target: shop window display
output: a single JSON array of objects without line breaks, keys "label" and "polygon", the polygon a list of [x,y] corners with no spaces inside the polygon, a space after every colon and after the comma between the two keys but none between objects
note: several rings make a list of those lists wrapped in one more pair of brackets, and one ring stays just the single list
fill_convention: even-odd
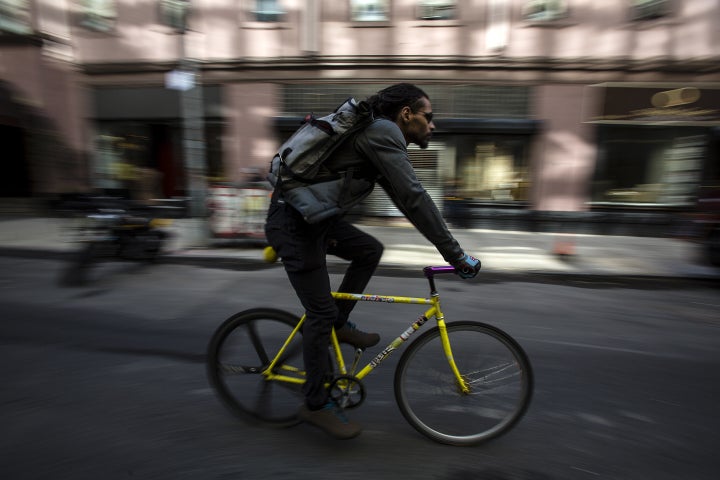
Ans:
[{"label": "shop window display", "polygon": [[707,141],[707,129],[687,127],[674,127],[606,126],[600,129],[599,156],[593,185],[592,200],[593,204],[650,204],[672,206],[690,205],[694,202]]},{"label": "shop window display", "polygon": [[458,138],[457,166],[455,192],[456,197],[491,202],[524,202],[528,200],[530,187],[530,175],[527,159],[526,150],[528,139],[519,137],[498,135],[492,138],[472,137]]}]

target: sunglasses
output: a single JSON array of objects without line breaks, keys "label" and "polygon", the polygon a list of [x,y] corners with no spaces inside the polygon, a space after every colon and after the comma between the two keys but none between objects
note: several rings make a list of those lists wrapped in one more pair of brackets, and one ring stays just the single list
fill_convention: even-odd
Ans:
[{"label": "sunglasses", "polygon": [[428,124],[432,122],[433,118],[433,112],[417,112],[424,116]]}]

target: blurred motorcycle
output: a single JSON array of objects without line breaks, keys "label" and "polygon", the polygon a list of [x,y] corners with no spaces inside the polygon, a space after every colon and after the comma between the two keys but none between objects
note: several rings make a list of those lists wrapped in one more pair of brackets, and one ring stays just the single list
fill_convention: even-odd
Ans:
[{"label": "blurred motorcycle", "polygon": [[170,234],[164,228],[172,224],[170,219],[156,218],[149,209],[143,212],[132,211],[128,208],[104,208],[100,206],[80,216],[79,225],[75,227],[74,240],[81,246],[73,255],[68,266],[62,274],[61,283],[70,286],[82,285],[87,280],[88,272],[94,263],[103,260],[125,260],[152,263],[160,256]]}]

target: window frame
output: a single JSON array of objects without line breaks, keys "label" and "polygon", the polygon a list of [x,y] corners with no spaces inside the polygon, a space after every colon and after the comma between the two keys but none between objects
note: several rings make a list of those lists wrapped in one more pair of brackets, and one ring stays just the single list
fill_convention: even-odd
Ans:
[{"label": "window frame", "polygon": [[[417,0],[415,8],[415,14],[416,20],[421,21],[433,22],[442,21],[450,21],[459,19],[458,10],[458,0]],[[447,6],[452,11],[450,16],[422,16],[421,13],[424,8],[438,7]]]},{"label": "window frame", "polygon": [[33,20],[32,2],[29,0],[0,0],[0,11],[4,10],[6,14],[0,16],[0,36],[11,35],[33,35],[35,31]]},{"label": "window frame", "polygon": [[[649,22],[667,19],[672,15],[673,7],[671,0],[631,0],[629,12],[630,21],[635,22]],[[658,10],[643,13],[641,10],[647,8],[655,8]]]},{"label": "window frame", "polygon": [[[570,6],[568,0],[525,0],[520,10],[520,14],[523,21],[531,25],[546,25],[553,26],[565,23],[570,17]],[[544,17],[540,16],[534,16],[527,11],[534,6],[541,6],[546,7],[553,4],[557,4],[560,8],[549,10],[551,13]]]},{"label": "window frame", "polygon": [[[386,24],[391,21],[391,2],[388,0],[349,0],[349,20],[356,25],[369,25]],[[359,11],[360,7],[373,5],[374,3],[383,7],[382,12],[382,18],[362,18],[357,14],[366,15]]]},{"label": "window frame", "polygon": [[[251,16],[252,14],[252,22],[273,24],[274,23],[283,23],[287,14],[287,10],[284,6],[282,0],[253,0],[251,6],[248,11]],[[267,10],[267,6],[262,4],[271,4],[276,8],[273,10]],[[269,17],[264,18],[265,14]]]},{"label": "window frame", "polygon": [[[157,4],[158,18],[158,23],[167,28],[179,33],[183,33],[188,30],[189,23],[189,19],[192,8],[192,0],[159,0]],[[184,12],[184,15],[179,18],[175,18],[178,14],[182,15]],[[182,24],[173,22],[176,20],[180,20]]]},{"label": "window frame", "polygon": [[79,0],[76,7],[78,14],[78,25],[86,30],[99,33],[110,33],[115,31],[118,17],[117,8],[117,0]]}]

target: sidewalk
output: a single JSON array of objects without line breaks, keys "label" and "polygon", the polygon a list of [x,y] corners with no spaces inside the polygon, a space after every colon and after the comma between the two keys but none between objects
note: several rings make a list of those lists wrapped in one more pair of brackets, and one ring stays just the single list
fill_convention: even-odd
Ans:
[{"label": "sidewalk", "polygon": [[[698,263],[698,246],[683,240],[664,238],[586,235],[562,235],[558,234],[477,229],[450,229],[465,250],[482,260],[483,271],[487,273],[522,274],[593,275],[611,277],[648,277],[715,280],[720,279],[720,269]],[[262,242],[247,240],[229,241],[203,240],[199,221],[192,219],[177,219],[169,229],[173,235],[165,262],[202,265],[269,266],[262,259]],[[45,256],[62,256],[73,252],[78,246],[71,241],[71,220],[60,218],[27,218],[0,218],[0,255]],[[380,240],[386,247],[380,268],[418,270],[427,265],[445,263],[433,246],[412,227],[403,221],[384,225],[357,225]],[[555,250],[566,244],[574,254],[562,257],[555,254]],[[331,266],[345,263],[334,257],[327,257]]]}]

